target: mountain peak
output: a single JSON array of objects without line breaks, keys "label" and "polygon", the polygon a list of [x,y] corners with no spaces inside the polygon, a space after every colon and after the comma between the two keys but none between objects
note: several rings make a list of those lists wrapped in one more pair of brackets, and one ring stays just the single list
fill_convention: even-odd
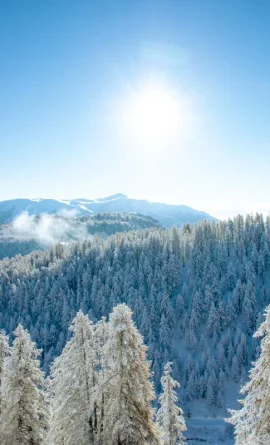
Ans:
[{"label": "mountain peak", "polygon": [[110,201],[118,199],[126,199],[128,198],[127,195],[120,193],[116,193],[118,194],[111,195],[107,197],[103,198],[98,198],[97,201]]}]

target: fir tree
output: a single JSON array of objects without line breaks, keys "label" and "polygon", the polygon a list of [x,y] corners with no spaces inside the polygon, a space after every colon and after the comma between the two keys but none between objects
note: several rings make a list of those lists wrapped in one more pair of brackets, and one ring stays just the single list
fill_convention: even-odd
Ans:
[{"label": "fir tree", "polygon": [[7,358],[3,378],[3,397],[1,421],[1,431],[2,443],[6,445],[43,445],[48,427],[48,411],[46,403],[44,390],[45,385],[43,372],[40,370],[40,366],[38,358],[40,354],[35,345],[31,340],[29,333],[20,325],[14,332],[15,338],[11,351],[11,355]]},{"label": "fir tree", "polygon": [[257,338],[262,337],[261,346],[261,354],[255,363],[250,373],[250,381],[240,390],[241,394],[246,394],[245,398],[239,401],[243,407],[239,410],[231,411],[231,418],[225,420],[235,426],[236,445],[266,445],[270,443],[270,413],[269,409],[270,399],[270,383],[269,379],[270,371],[270,305],[266,311],[266,318],[258,330],[253,336]]},{"label": "fir tree", "polygon": [[100,383],[104,393],[104,427],[99,442],[105,445],[144,445],[145,443],[160,444],[159,430],[153,420],[154,412],[151,406],[151,401],[155,398],[150,378],[149,363],[146,359],[146,348],[143,344],[142,338],[131,319],[131,310],[124,304],[119,304],[110,315],[108,340],[104,348],[104,355],[102,360],[103,376]]},{"label": "fir tree", "polygon": [[183,412],[181,408],[177,406],[177,397],[176,393],[175,388],[180,388],[180,384],[172,378],[171,374],[172,370],[171,367],[171,363],[167,363],[164,368],[164,373],[161,379],[161,382],[163,391],[160,397],[159,396],[160,408],[157,414],[157,418],[160,425],[161,425],[164,445],[184,445],[184,439],[183,433],[186,429],[185,421],[183,416]]},{"label": "fir tree", "polygon": [[94,392],[97,378],[96,371],[97,362],[93,331],[93,327],[87,316],[80,311],[76,316],[72,323],[70,329],[73,335],[66,345],[62,353],[54,362],[51,371],[50,393],[52,413],[51,420],[51,426],[49,436],[49,443],[55,445],[71,445],[78,443],[81,445],[87,445],[93,441],[96,425],[95,413],[93,412]]}]

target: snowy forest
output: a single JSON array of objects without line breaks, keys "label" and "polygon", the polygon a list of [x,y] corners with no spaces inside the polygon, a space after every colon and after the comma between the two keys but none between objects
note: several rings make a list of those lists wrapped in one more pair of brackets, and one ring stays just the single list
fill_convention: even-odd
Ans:
[{"label": "snowy forest", "polygon": [[[35,251],[28,255],[3,259],[0,263],[0,327],[11,337],[1,336],[0,376],[1,390],[1,440],[4,445],[47,444],[52,445],[93,444],[139,445],[149,443],[182,444],[184,440],[185,424],[197,416],[230,418],[223,437],[235,433],[236,445],[266,445],[270,443],[269,420],[269,345],[270,311],[264,318],[265,309],[270,302],[269,280],[270,276],[270,221],[257,214],[220,222],[204,222],[171,229],[151,228],[114,234],[106,239],[99,237],[67,245],[57,244],[49,251]],[[26,417],[19,438],[20,409],[25,409]],[[174,419],[168,419],[168,412],[174,412]],[[23,398],[25,405],[15,404]],[[244,396],[241,405],[236,400]],[[169,411],[168,402],[175,408]],[[168,396],[169,387],[173,392]]]},{"label": "snowy forest", "polygon": [[0,342],[1,359],[0,364],[1,389],[0,406],[0,433],[1,443],[12,445],[40,444],[44,443],[58,445],[64,444],[71,445],[77,442],[81,444],[138,444],[184,443],[183,432],[186,428],[182,409],[176,406],[177,398],[174,388],[180,385],[171,378],[171,366],[169,362],[165,367],[162,382],[163,392],[160,397],[160,408],[157,413],[157,422],[154,421],[154,411],[150,403],[155,397],[150,377],[150,364],[146,359],[146,349],[141,336],[132,322],[130,309],[122,303],[113,310],[108,323],[103,319],[95,325],[81,311],[77,314],[70,327],[71,337],[60,356],[54,361],[49,378],[45,381],[43,372],[39,369],[38,352],[27,331],[20,324],[14,333],[15,338],[12,348],[9,349],[7,337],[1,333]]},{"label": "snowy forest", "polygon": [[[177,404],[177,395],[175,389],[181,386],[172,377],[171,363],[167,363],[164,368],[164,374],[161,379],[162,391],[158,401],[160,406],[157,412],[150,404],[156,398],[151,380],[150,362],[146,360],[146,347],[131,318],[132,313],[126,304],[119,304],[112,312],[107,323],[104,317],[94,325],[82,311],[78,312],[70,327],[71,337],[65,346],[60,356],[53,362],[50,375],[46,381],[38,359],[40,352],[32,341],[29,334],[20,324],[14,332],[15,339],[11,348],[4,332],[0,333],[0,440],[3,445],[71,445],[78,441],[82,445],[98,444],[123,445],[143,445],[147,444],[164,445],[185,445],[185,438],[182,433],[187,430],[182,410]],[[243,406],[241,410],[231,410],[231,417],[224,420],[236,426],[236,445],[253,445],[268,444],[270,439],[269,422],[269,387],[270,305],[266,312],[266,319],[255,334],[255,338],[263,337],[261,354],[251,372],[250,381],[241,390],[242,395],[247,393],[246,397],[240,401]]]}]

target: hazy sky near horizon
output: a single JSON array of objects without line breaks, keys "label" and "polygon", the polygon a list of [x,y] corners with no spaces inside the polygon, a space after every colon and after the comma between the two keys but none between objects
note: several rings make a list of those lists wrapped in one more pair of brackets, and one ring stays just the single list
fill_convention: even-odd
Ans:
[{"label": "hazy sky near horizon", "polygon": [[[221,218],[240,213],[270,210],[270,26],[270,1],[265,0],[47,0],[9,0],[0,4],[0,200],[22,197],[61,198],[97,198],[121,192],[131,197],[175,204],[185,204]],[[163,112],[149,122],[149,116],[132,130],[126,119],[138,97],[142,97],[135,119],[140,119],[141,108],[155,112],[155,104],[149,107],[149,92],[154,84],[160,93]],[[172,130],[169,97],[178,104],[177,124],[182,130],[165,138],[164,132]],[[159,124],[164,117],[166,125]]]}]

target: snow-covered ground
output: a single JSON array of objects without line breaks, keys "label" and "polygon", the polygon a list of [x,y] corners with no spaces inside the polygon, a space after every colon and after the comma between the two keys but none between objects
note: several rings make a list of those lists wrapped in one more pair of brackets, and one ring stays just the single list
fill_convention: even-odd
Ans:
[{"label": "snow-covered ground", "polygon": [[225,429],[226,425],[223,418],[207,418],[203,417],[201,418],[194,418],[187,420],[187,425],[188,429],[185,435],[188,445],[197,445],[201,443],[203,445],[216,445],[220,444],[227,445],[234,445],[234,440],[226,436]]},{"label": "snow-covered ground", "polygon": [[[229,427],[224,420],[224,417],[228,417],[227,409],[216,410],[216,414],[214,416],[210,414],[210,411],[203,400],[195,400],[189,406],[189,410],[191,414],[190,418],[187,417],[187,412],[185,418],[188,430],[185,434],[188,445],[197,445],[201,443],[203,445],[215,445],[219,444],[230,445],[234,445],[234,440],[228,437],[228,433]],[[234,399],[236,398],[238,393],[238,388],[234,388],[238,385],[230,385],[231,398],[233,399],[232,393],[234,392]],[[235,399],[231,404],[229,400],[228,404],[231,408],[236,408]]]}]

